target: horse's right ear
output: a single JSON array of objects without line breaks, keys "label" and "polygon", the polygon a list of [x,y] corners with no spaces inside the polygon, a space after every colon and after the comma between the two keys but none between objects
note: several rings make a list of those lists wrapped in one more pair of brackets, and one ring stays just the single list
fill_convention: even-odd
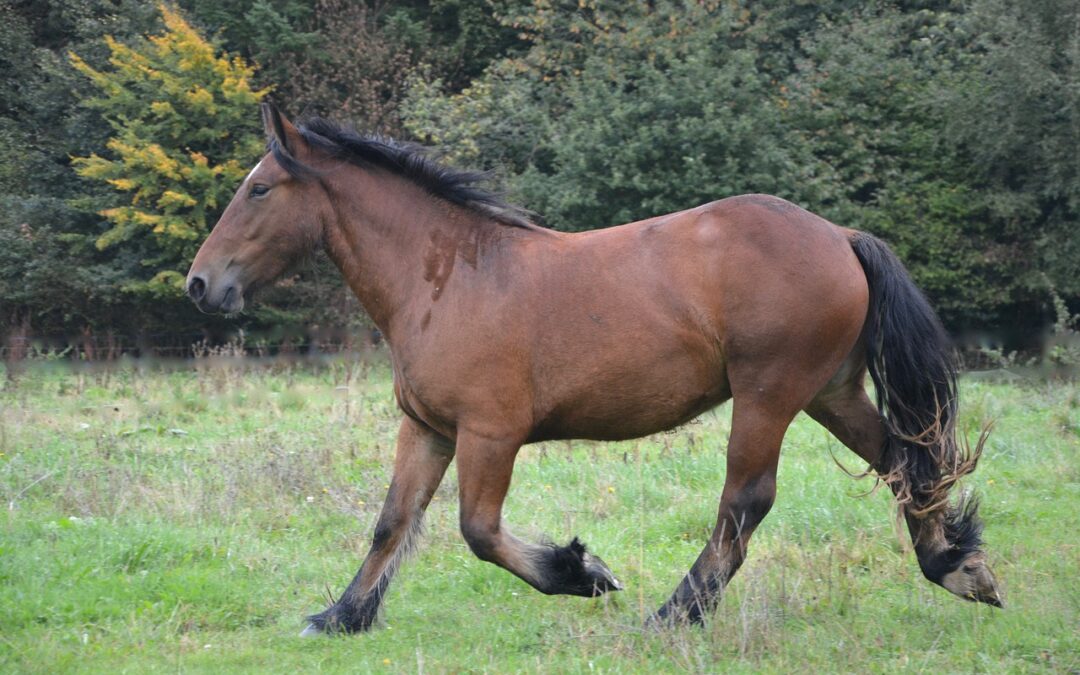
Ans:
[{"label": "horse's right ear", "polygon": [[277,108],[273,103],[266,101],[260,104],[261,114],[265,132],[268,140],[276,140],[280,148],[288,155],[294,155],[301,138],[296,128]]}]

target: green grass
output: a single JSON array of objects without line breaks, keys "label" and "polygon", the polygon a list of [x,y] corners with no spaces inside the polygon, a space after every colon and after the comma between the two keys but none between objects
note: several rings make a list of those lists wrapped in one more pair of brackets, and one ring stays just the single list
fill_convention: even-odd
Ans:
[{"label": "green grass", "polygon": [[0,672],[314,671],[385,672],[409,671],[706,672],[1076,671],[1080,666],[1080,389],[1076,385],[963,380],[963,426],[971,436],[985,418],[996,421],[982,464],[967,484],[982,496],[988,554],[1007,595],[1005,611],[963,602],[922,579],[913,555],[898,536],[886,491],[860,497],[873,483],[844,476],[831,457],[858,471],[858,460],[813,422],[801,415],[787,435],[781,460],[777,504],[752,541],[748,559],[708,626],[643,634],[641,620],[668,596],[703,546],[713,523],[723,477],[729,405],[673,433],[621,444],[552,443],[524,448],[504,514],[518,535],[564,541],[576,533],[607,561],[628,590],[596,600],[540,595],[509,574],[472,557],[457,531],[456,480],[452,469],[430,508],[420,554],[404,565],[386,600],[384,620],[370,635],[298,639],[304,615],[324,607],[326,589],[339,593],[360,564],[385,490],[398,420],[388,366],[378,356],[366,363],[335,361],[313,368],[199,361],[197,367],[169,372],[128,366],[109,372],[36,367],[0,394]]}]

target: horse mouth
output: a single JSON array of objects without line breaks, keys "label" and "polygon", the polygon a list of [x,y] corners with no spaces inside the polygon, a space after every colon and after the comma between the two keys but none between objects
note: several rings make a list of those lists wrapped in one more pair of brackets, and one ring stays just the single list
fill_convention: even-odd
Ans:
[{"label": "horse mouth", "polygon": [[239,313],[245,307],[245,294],[240,291],[236,286],[230,286],[226,291],[219,308],[220,312],[227,315],[231,315]]}]

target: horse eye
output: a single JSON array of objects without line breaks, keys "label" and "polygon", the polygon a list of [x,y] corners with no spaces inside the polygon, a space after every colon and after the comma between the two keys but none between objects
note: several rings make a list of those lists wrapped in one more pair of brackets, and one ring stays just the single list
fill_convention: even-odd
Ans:
[{"label": "horse eye", "polygon": [[265,195],[269,192],[270,188],[268,186],[260,184],[255,184],[251,189],[249,193],[249,197],[260,197]]}]

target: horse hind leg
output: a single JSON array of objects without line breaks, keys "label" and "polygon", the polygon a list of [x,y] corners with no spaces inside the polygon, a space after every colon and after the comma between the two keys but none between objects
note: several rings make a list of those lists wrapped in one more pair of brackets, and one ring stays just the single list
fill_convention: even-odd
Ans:
[{"label": "horse hind leg", "polygon": [[693,565],[673,594],[648,622],[653,625],[677,622],[701,623],[715,606],[725,586],[744,561],[749,540],[754,531],[770,510],[775,498],[777,465],[783,437],[794,413],[774,410],[758,401],[735,398],[733,410],[732,427],[727,456],[727,471],[716,524],[710,539]]},{"label": "horse hind leg", "polygon": [[[907,524],[922,572],[930,580],[963,598],[1001,607],[1002,601],[996,580],[986,563],[985,554],[979,549],[981,526],[975,514],[975,501],[968,500],[951,506],[943,505],[924,513],[904,505],[899,506]],[[844,381],[830,383],[806,408],[806,412],[861,458],[897,493],[898,485],[896,471],[904,468],[886,466],[885,446],[890,441],[878,410],[870,400],[863,386],[864,370],[859,370]]]}]

